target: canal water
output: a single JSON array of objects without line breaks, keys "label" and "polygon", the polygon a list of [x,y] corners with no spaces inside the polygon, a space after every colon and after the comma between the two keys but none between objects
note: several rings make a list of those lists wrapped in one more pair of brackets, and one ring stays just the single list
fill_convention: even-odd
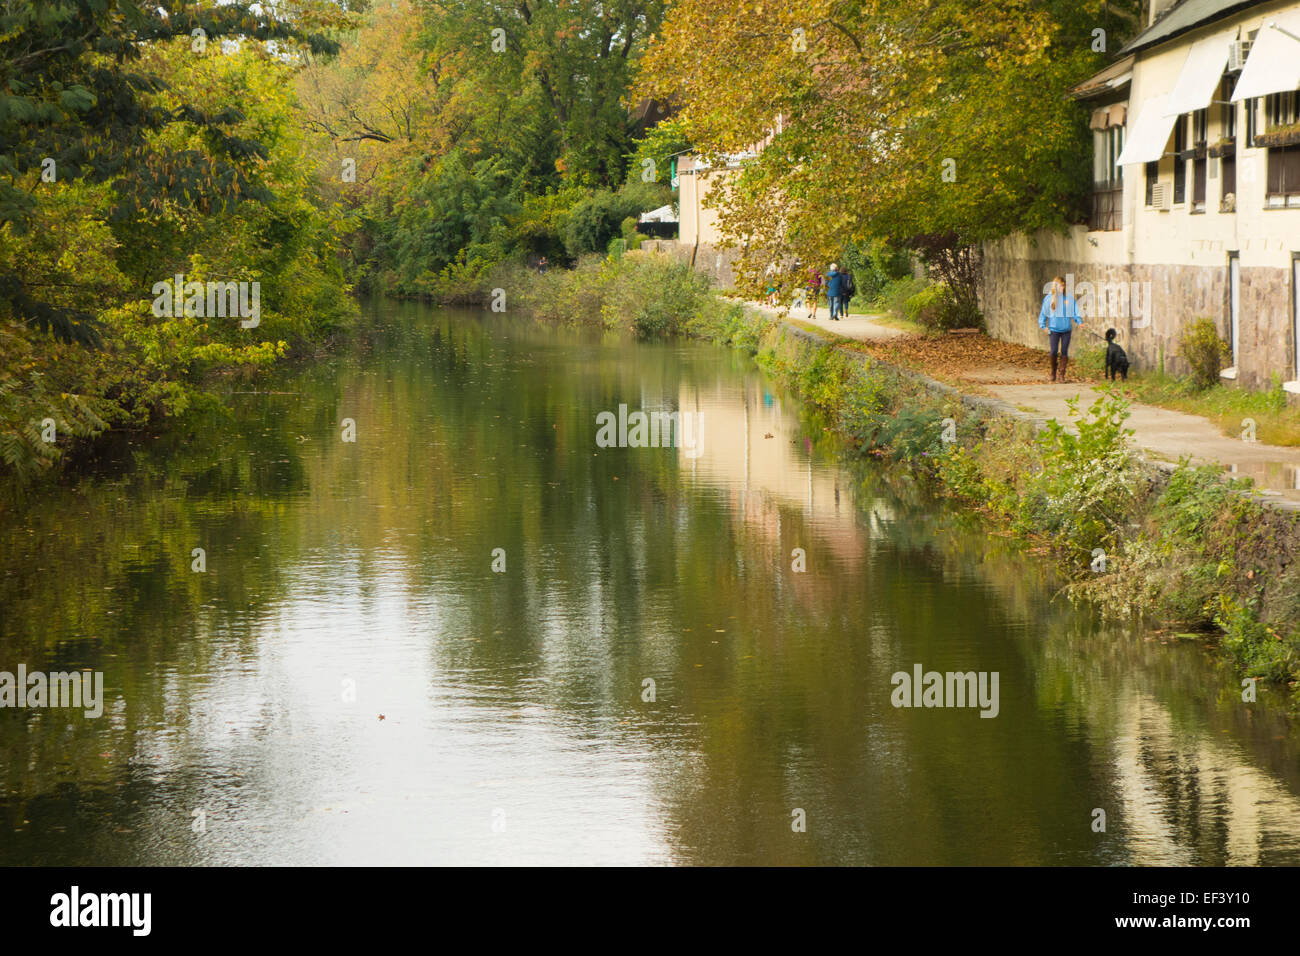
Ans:
[{"label": "canal water", "polygon": [[[1300,739],[1269,699],[1243,704],[1238,681],[1197,643],[1135,627],[1105,626],[1059,599],[1049,560],[923,493],[904,474],[840,462],[818,422],[739,353],[698,343],[646,344],[507,318],[383,303],[349,349],[268,383],[230,384],[227,405],[162,436],[139,436],[0,513],[0,671],[103,673],[102,715],[52,707],[0,708],[0,864],[696,863],[700,864],[1300,864]],[[701,415],[696,447],[601,447],[596,416],[620,407]],[[895,707],[895,674],[921,672],[998,674],[996,707]]]}]

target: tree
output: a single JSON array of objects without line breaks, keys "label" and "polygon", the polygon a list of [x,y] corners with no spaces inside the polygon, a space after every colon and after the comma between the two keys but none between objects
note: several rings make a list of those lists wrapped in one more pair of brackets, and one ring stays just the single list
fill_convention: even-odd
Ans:
[{"label": "tree", "polygon": [[[265,148],[255,139],[229,132],[243,117],[229,107],[205,111],[183,102],[166,109],[152,99],[167,87],[164,77],[140,64],[153,45],[184,37],[216,44],[227,38],[276,43],[286,54],[301,46],[322,53],[336,48],[323,31],[343,21],[340,9],[314,0],[295,4],[292,15],[280,16],[276,4],[202,3],[189,0],[48,0],[38,5],[20,0],[4,0],[0,8],[0,225],[20,234],[27,229],[38,206],[43,173],[52,170],[57,182],[116,183],[116,197],[109,218],[124,223],[167,200],[211,209],[258,195],[248,176],[248,165],[266,157]],[[85,307],[58,303],[31,276],[0,276],[0,307],[63,340],[90,343],[96,339],[93,314]],[[151,147],[149,137],[179,122],[201,128],[205,151]]]},{"label": "tree", "polygon": [[[1092,25],[1128,24],[1104,0],[998,0],[862,0],[818,0],[796,7],[768,7],[754,0],[678,0],[647,54],[639,92],[681,102],[680,127],[706,160],[714,162],[765,141],[763,150],[715,190],[721,225],[742,252],[741,279],[755,289],[768,262],[782,255],[823,262],[839,256],[846,241],[884,239],[919,251],[960,298],[973,303],[975,257],[979,243],[1021,230],[1064,228],[1078,219],[1087,179],[1088,145],[1082,111],[1065,93],[1104,61],[1092,48]],[[1129,0],[1118,8],[1127,18],[1138,2]]]}]

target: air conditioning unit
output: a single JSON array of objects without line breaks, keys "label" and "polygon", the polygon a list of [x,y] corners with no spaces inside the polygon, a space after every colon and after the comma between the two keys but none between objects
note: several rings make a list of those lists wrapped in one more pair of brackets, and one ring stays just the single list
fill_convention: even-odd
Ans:
[{"label": "air conditioning unit", "polygon": [[1230,42],[1228,54],[1228,72],[1240,72],[1244,67],[1252,44],[1248,39]]},{"label": "air conditioning unit", "polygon": [[1173,189],[1172,184],[1168,183],[1157,183],[1152,186],[1151,201],[1150,205],[1154,208],[1166,211],[1172,209]]}]

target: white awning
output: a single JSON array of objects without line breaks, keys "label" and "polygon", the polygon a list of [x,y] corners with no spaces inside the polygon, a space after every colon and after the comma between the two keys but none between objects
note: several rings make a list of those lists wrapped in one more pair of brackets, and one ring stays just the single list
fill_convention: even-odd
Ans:
[{"label": "white awning", "polygon": [[1193,112],[1209,106],[1227,65],[1229,46],[1236,35],[1236,29],[1198,40],[1191,46],[1179,77],[1165,107],[1166,115],[1175,115]]},{"label": "white awning", "polygon": [[1117,166],[1156,161],[1165,153],[1165,148],[1178,116],[1165,114],[1168,95],[1164,94],[1144,100],[1135,120],[1126,132],[1124,147],[1116,161]]},{"label": "white awning", "polygon": [[1252,45],[1244,68],[1232,96],[1233,102],[1297,89],[1300,85],[1300,41],[1268,25],[1273,22],[1300,37],[1300,14],[1290,11],[1285,14],[1270,18],[1261,27]]}]

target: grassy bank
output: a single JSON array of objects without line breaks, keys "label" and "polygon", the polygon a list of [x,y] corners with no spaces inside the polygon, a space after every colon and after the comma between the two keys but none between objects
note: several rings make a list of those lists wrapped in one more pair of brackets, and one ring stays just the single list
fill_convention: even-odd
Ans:
[{"label": "grassy bank", "polygon": [[1214,640],[1235,661],[1243,677],[1276,683],[1300,707],[1300,566],[1291,559],[1300,544],[1300,516],[1262,506],[1243,483],[1226,481],[1218,470],[1181,465],[1169,474],[1144,461],[1131,447],[1127,400],[1119,390],[1106,393],[1090,407],[1076,409],[1072,431],[1055,422],[1037,434],[1032,423],[967,406],[955,396],[937,391],[887,362],[780,323],[719,297],[690,269],[663,259],[638,254],[618,260],[587,260],[574,271],[519,278],[518,303],[541,319],[627,329],[640,336],[689,335],[743,350],[821,413],[850,456],[869,456],[925,479],[936,492],[982,511],[996,524],[1050,549],[1075,599],[1092,601],[1103,614],[1125,617],[1140,615],[1162,627]]}]

